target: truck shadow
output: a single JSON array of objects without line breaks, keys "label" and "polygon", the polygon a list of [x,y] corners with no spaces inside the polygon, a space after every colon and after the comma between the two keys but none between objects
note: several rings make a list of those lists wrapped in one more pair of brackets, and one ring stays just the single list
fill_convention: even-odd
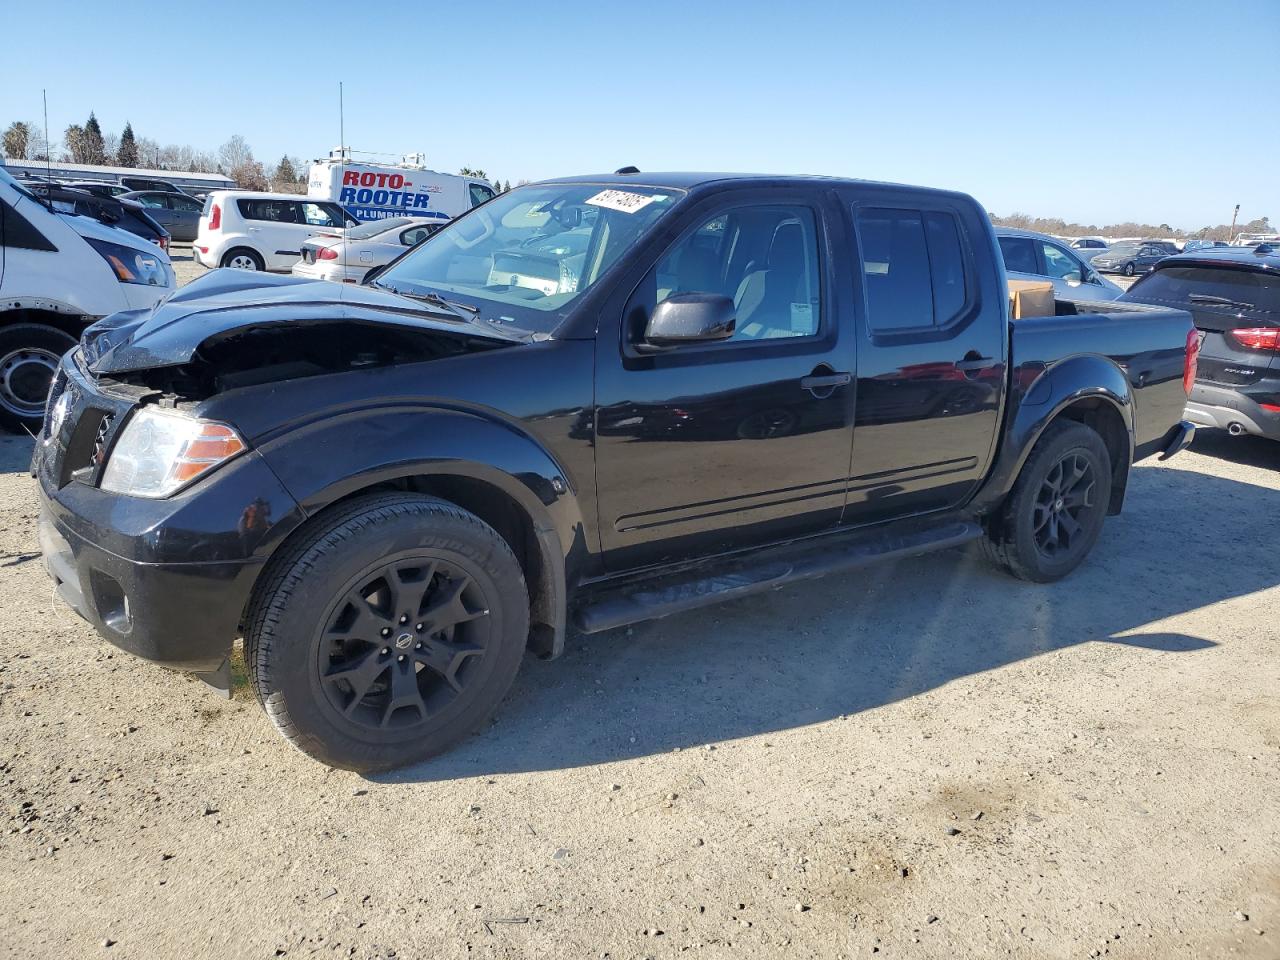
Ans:
[{"label": "truck shadow", "polygon": [[1019,582],[989,567],[974,551],[955,551],[798,585],[765,595],[592,637],[571,636],[565,658],[549,664],[529,659],[493,726],[449,754],[377,780],[409,782],[595,765],[813,724],[910,698],[962,678],[1031,658],[1094,643],[1115,644],[1137,662],[1170,656],[1190,656],[1217,645],[1215,640],[1168,631],[1164,619],[1277,585],[1280,578],[1268,525],[1257,520],[1280,512],[1280,491],[1172,467],[1135,469],[1125,514],[1108,522],[1099,545],[1083,567],[1060,584],[1040,585]]}]

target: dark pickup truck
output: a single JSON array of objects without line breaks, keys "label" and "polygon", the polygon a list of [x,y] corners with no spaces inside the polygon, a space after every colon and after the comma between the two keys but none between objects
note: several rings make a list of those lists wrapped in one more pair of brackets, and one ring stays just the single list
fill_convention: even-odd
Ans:
[{"label": "dark pickup truck", "polygon": [[92,327],[58,370],[32,464],[42,492],[41,545],[59,594],[119,648],[225,686],[234,638],[243,636],[251,685],[281,734],[329,765],[382,770],[442,751],[485,720],[509,688],[525,651],[555,657],[569,627],[594,632],[860,565],[980,541],[993,559],[1024,580],[1051,582],[1077,567],[1123,500],[1132,462],[1185,447],[1194,429],[1179,418],[1195,375],[1196,336],[1186,311],[1141,305],[1058,303],[1058,316],[1011,321],[1002,261],[985,211],[965,194],[828,178],[624,174],[531,184],[479,206],[356,287],[219,269],[192,283],[152,311],[115,314]]}]

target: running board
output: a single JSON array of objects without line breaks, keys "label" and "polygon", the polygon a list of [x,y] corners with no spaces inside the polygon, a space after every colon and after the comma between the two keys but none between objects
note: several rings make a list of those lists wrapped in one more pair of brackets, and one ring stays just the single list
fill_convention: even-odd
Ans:
[{"label": "running board", "polygon": [[981,527],[973,521],[951,520],[930,525],[896,525],[845,536],[821,536],[763,552],[705,563],[682,571],[604,588],[574,612],[574,623],[582,633],[594,633],[646,620],[656,619],[787,585],[791,583],[855,569],[883,561],[903,559],[962,545],[983,536]]}]

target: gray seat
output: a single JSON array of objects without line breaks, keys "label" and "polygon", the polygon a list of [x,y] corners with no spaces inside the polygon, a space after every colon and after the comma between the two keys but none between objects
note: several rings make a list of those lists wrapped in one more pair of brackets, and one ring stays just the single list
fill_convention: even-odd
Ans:
[{"label": "gray seat", "polygon": [[774,231],[766,268],[748,271],[741,282],[734,298],[737,315],[736,329],[741,336],[754,339],[795,335],[791,325],[792,303],[808,303],[807,297],[801,295],[799,291],[804,279],[806,261],[804,231],[797,221],[781,223]]}]

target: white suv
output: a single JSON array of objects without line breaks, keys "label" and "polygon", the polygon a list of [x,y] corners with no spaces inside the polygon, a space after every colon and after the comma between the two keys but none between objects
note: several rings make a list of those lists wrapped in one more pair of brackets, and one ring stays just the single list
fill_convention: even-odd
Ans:
[{"label": "white suv", "polygon": [[62,354],[75,346],[84,328],[96,319],[119,311],[148,309],[175,291],[175,280],[168,254],[144,238],[92,218],[63,211],[42,201],[0,168],[0,427],[38,431],[43,419],[46,397]]},{"label": "white suv", "polygon": [[231,267],[249,270],[287,272],[301,255],[302,244],[310,237],[338,233],[357,222],[335,202],[308,199],[299,195],[262,193],[247,191],[214,191],[207,196],[193,247],[194,258],[205,267]]}]

